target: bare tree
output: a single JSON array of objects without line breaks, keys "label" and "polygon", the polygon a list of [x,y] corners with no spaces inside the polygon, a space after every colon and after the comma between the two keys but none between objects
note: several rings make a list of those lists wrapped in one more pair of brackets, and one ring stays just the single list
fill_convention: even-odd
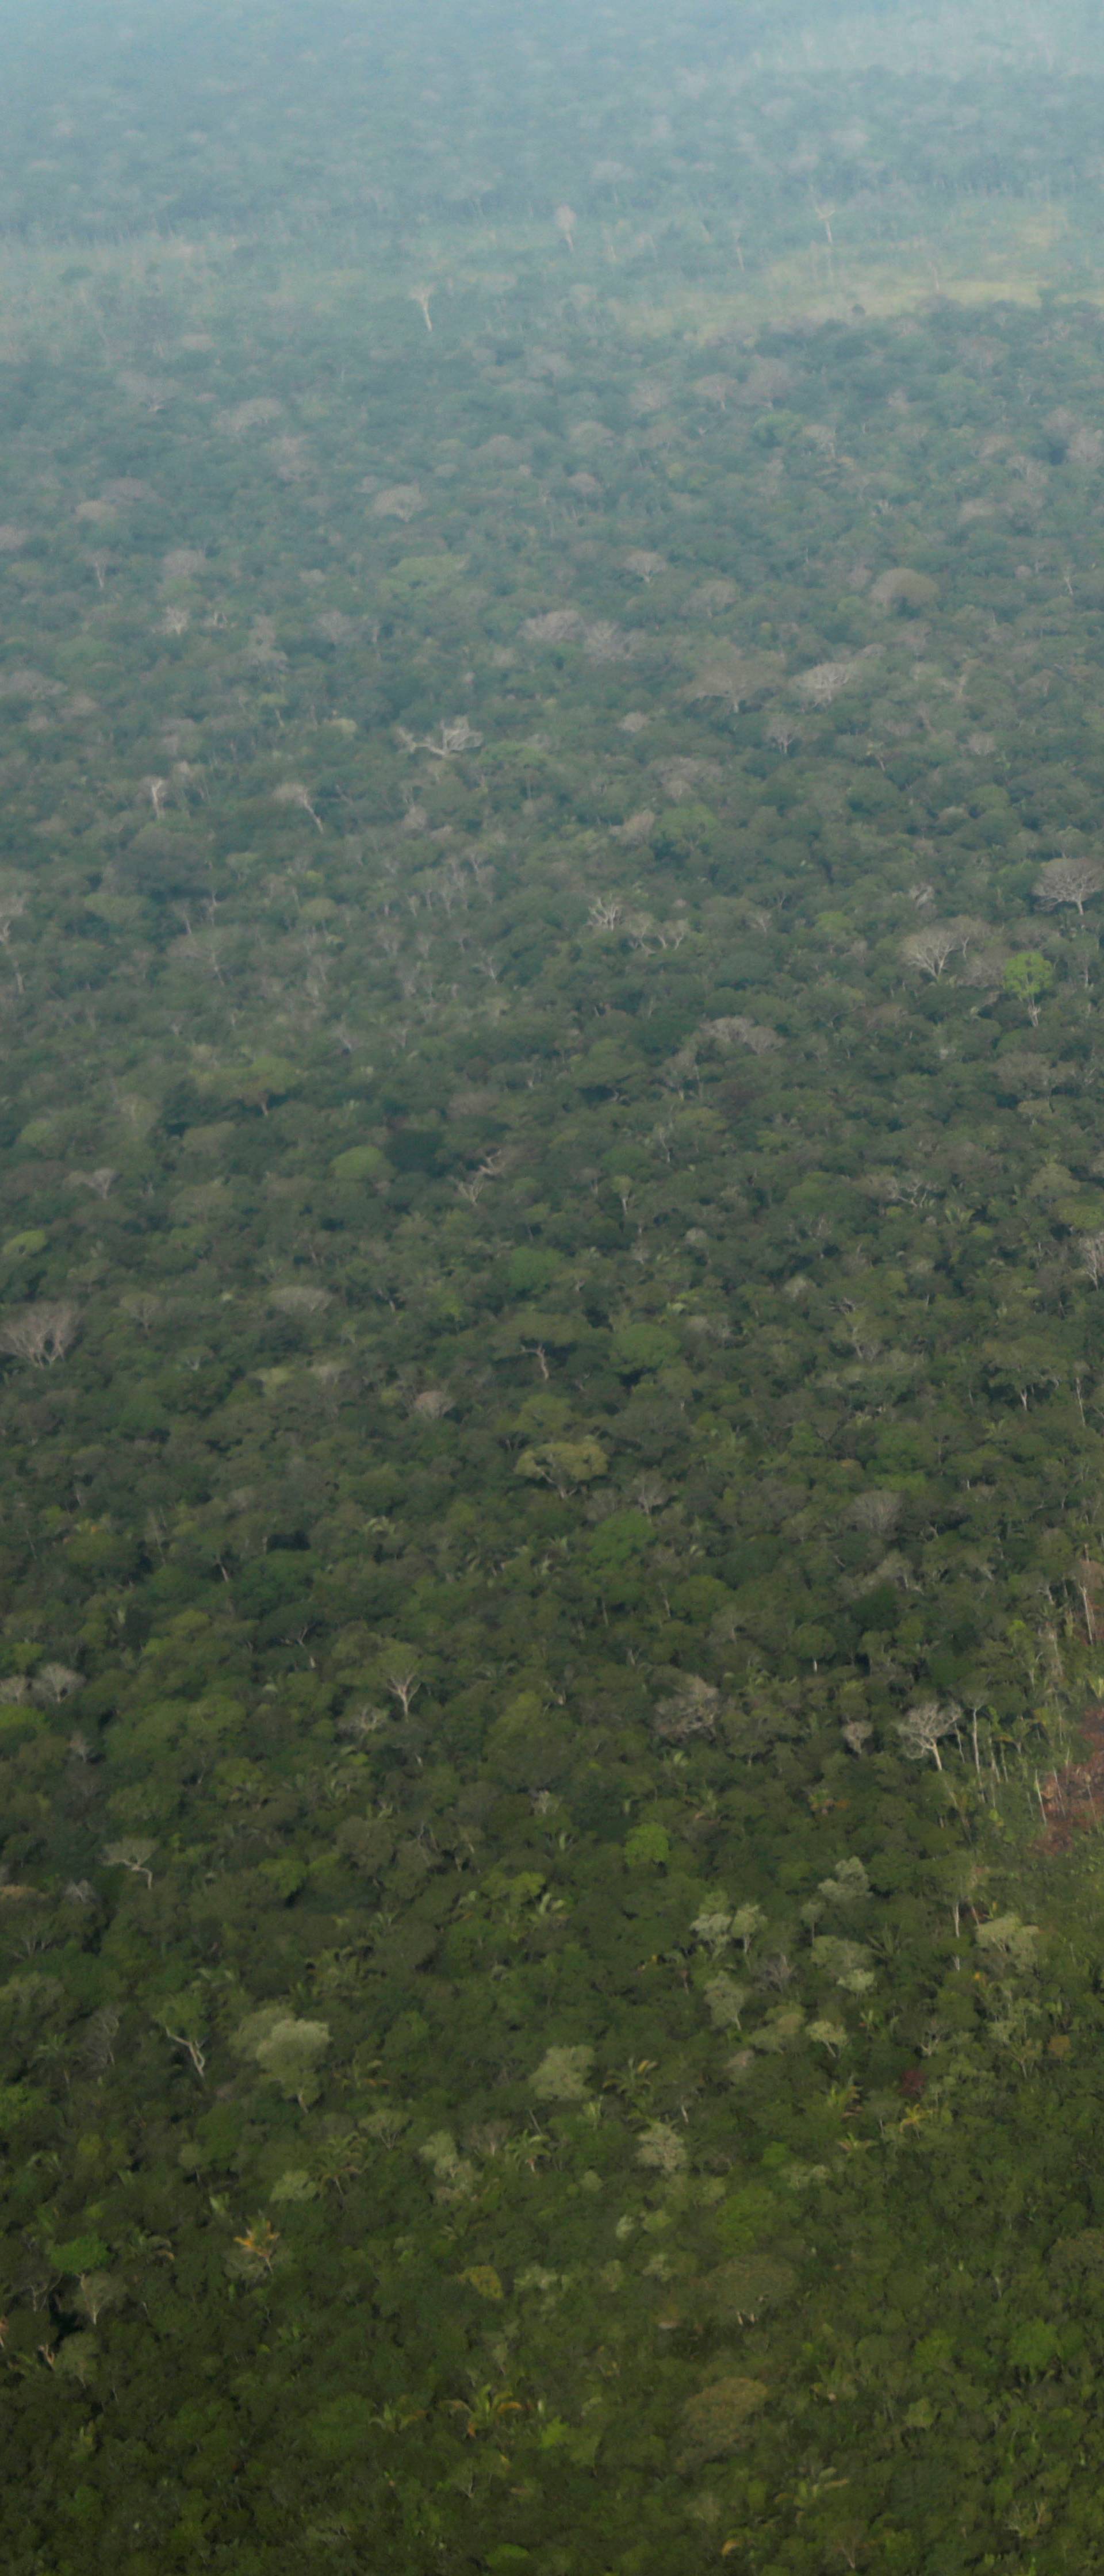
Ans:
[{"label": "bare tree", "polygon": [[142,1333],[147,1333],[162,1312],[161,1300],[155,1295],[140,1291],[132,1291],[123,1296],[120,1301],[121,1310],[128,1315]]},{"label": "bare tree", "polygon": [[205,2053],[198,2040],[191,2036],[174,2032],[165,2021],[162,2025],[166,2036],[172,2044],[183,2049],[187,2055],[200,2082],[204,2079],[206,2060]]},{"label": "bare tree", "polygon": [[741,1045],[760,1056],[777,1047],[780,1043],[777,1031],[753,1021],[744,1014],[726,1014],[703,1023],[699,1035],[708,1038],[718,1049],[725,1050],[735,1045]]},{"label": "bare tree", "polygon": [[794,684],[799,694],[810,704],[821,707],[828,706],[856,674],[859,666],[856,660],[822,662],[799,675]]},{"label": "bare tree", "polygon": [[1091,1280],[1094,1287],[1099,1288],[1104,1281],[1104,1230],[1079,1238],[1078,1247],[1081,1265]]},{"label": "bare tree", "polygon": [[427,331],[431,333],[433,328],[429,307],[434,290],[432,286],[423,286],[411,290],[409,300],[414,301],[423,315]]},{"label": "bare tree", "polygon": [[856,1718],[843,1725],[841,1729],[842,1739],[851,1753],[860,1758],[873,1732],[871,1721]]},{"label": "bare tree", "polygon": [[411,518],[423,505],[423,496],[417,483],[388,486],[377,493],[372,503],[373,514],[398,518],[402,524],[407,524]]},{"label": "bare tree", "polygon": [[346,1711],[338,1722],[338,1733],[359,1740],[369,1738],[380,1732],[388,1722],[387,1712],[378,1706],[363,1704],[358,1709]]},{"label": "bare tree", "polygon": [[415,1667],[410,1664],[394,1667],[386,1676],[386,1686],[401,1706],[404,1718],[409,1718],[412,1701],[421,1687],[421,1681]]},{"label": "bare tree", "polygon": [[964,944],[961,930],[955,924],[934,922],[908,936],[902,944],[901,954],[906,964],[917,968],[931,979],[939,980],[952,956],[960,951]]},{"label": "bare tree", "polygon": [[82,2059],[97,2073],[103,2073],[107,2066],[114,2063],[113,2043],[120,2026],[120,2016],[109,2004],[98,2008],[90,2017],[84,2027],[81,2049]]},{"label": "bare tree", "polygon": [[1083,921],[1085,903],[1104,891],[1104,869],[1098,861],[1088,856],[1067,855],[1063,854],[1043,865],[1034,884],[1033,891],[1037,899],[1048,907],[1073,905]]},{"label": "bare tree", "polygon": [[40,1666],[31,1685],[32,1695],[36,1700],[57,1706],[82,1687],[83,1677],[80,1672],[56,1662],[47,1662]]},{"label": "bare tree", "polygon": [[615,896],[596,896],[592,902],[588,918],[588,926],[596,930],[611,931],[615,929],[621,917],[622,907],[620,900]]},{"label": "bare tree", "polygon": [[856,1498],[851,1515],[856,1525],[879,1539],[887,1539],[895,1529],[901,1513],[902,1496],[893,1490],[873,1488]]},{"label": "bare tree", "polygon": [[652,579],[667,568],[667,559],[659,554],[636,548],[624,558],[624,566],[626,570],[641,580],[646,586],[650,586]]},{"label": "bare tree", "polygon": [[961,1714],[953,1704],[942,1705],[933,1698],[914,1704],[897,1723],[896,1729],[904,1755],[909,1759],[920,1760],[930,1757],[941,1772],[943,1767],[939,1749],[940,1742],[946,1735],[955,1731]]},{"label": "bare tree", "polygon": [[738,713],[749,697],[765,686],[778,665],[759,658],[750,658],[734,647],[718,645],[705,659],[685,694],[690,702],[716,698],[725,702],[733,714]]},{"label": "bare tree", "polygon": [[8,1317],[0,1328],[0,1350],[12,1356],[27,1359],[34,1367],[48,1366],[65,1357],[77,1335],[80,1321],[78,1309],[69,1303],[58,1302],[31,1305]]},{"label": "bare tree", "polygon": [[126,2295],[123,2281],[103,2271],[89,2271],[79,2275],[79,2303],[94,2327],[105,2309]]},{"label": "bare tree", "polygon": [[445,1390],[438,1388],[426,1388],[413,1397],[410,1407],[411,1412],[424,1421],[437,1421],[453,1410],[454,1401]]},{"label": "bare tree", "polygon": [[271,1290],[270,1301],[280,1312],[293,1316],[309,1317],[324,1310],[330,1302],[330,1293],[324,1286],[307,1283],[293,1283]]},{"label": "bare tree", "polygon": [[274,791],[274,801],[283,805],[295,806],[309,815],[318,831],[322,832],[323,826],[311,802],[306,787],[300,782],[286,782]]},{"label": "bare tree", "polygon": [[556,229],[569,252],[574,252],[574,234],[577,218],[571,207],[565,203],[556,208],[554,219]]},{"label": "bare tree", "polygon": [[133,1874],[142,1876],[150,1888],[153,1883],[152,1872],[148,1865],[156,1846],[152,1841],[141,1839],[126,1839],[106,1847],[102,1855],[103,1862],[109,1866],[119,1866]]},{"label": "bare tree", "polygon": [[668,1740],[680,1744],[699,1734],[713,1735],[721,1713],[721,1695],[717,1688],[696,1674],[679,1675],[672,1695],[657,1704],[653,1721],[657,1733]]},{"label": "bare tree", "polygon": [[[26,911],[27,896],[18,890],[5,893],[0,893],[0,945],[7,951],[10,946],[11,930],[16,920]],[[25,990],[22,973],[16,958],[12,955],[11,961],[18,991],[21,995]]]},{"label": "bare tree", "polygon": [[480,747],[483,737],[473,729],[467,716],[447,721],[442,720],[439,728],[440,741],[414,738],[404,727],[396,728],[399,740],[408,754],[421,749],[437,759],[447,759],[462,751]]}]

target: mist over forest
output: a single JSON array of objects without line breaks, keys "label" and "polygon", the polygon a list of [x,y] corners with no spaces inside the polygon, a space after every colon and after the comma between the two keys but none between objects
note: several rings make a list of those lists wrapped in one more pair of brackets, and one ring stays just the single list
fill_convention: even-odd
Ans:
[{"label": "mist over forest", "polygon": [[685,3],[41,0],[0,27],[0,1990],[0,2537],[7,2576],[903,2576],[1083,2576],[1099,2563],[1104,2319],[1104,826],[1104,27],[1088,0],[708,0]]}]

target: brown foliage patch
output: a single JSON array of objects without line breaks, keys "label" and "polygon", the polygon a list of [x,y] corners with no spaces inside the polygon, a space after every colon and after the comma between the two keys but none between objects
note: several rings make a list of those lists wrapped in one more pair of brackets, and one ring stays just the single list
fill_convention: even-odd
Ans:
[{"label": "brown foliage patch", "polygon": [[1089,1749],[1086,1759],[1054,1770],[1040,1785],[1040,1799],[1047,1823],[1036,1847],[1044,1856],[1055,1856],[1069,1851],[1078,1832],[1095,1828],[1104,1821],[1104,1705],[1098,1705],[1087,1712],[1081,1727]]}]

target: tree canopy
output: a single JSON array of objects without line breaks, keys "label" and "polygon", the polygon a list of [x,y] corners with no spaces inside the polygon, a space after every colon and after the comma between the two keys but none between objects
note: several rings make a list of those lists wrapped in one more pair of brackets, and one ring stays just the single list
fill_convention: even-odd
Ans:
[{"label": "tree canopy", "polygon": [[1086,6],[619,8],[218,9],[188,0],[136,17],[51,4],[0,39],[11,146],[0,181],[0,355],[7,495],[0,533],[0,1945],[5,2562],[15,2576],[280,2576],[284,2568],[644,2576],[729,2564],[741,2576],[1082,2576],[1100,2523],[1095,2344],[1104,2277],[1098,2126],[1104,1695],[1104,1155],[1098,1130],[1104,802],[1099,24]]}]

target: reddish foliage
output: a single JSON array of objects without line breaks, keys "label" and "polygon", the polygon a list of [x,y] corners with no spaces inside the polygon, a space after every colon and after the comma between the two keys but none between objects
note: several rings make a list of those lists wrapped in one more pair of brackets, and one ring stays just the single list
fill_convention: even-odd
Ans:
[{"label": "reddish foliage", "polygon": [[928,2071],[922,2067],[915,2066],[905,2069],[899,2080],[899,2088],[902,2095],[911,2100],[919,2099],[925,2091],[928,2081]]},{"label": "reddish foliage", "polygon": [[1069,1850],[1077,1833],[1098,1826],[1104,1819],[1104,1704],[1089,1709],[1081,1725],[1089,1750],[1085,1761],[1067,1764],[1040,1783],[1041,1800],[1047,1823],[1036,1847],[1044,1855],[1053,1856]]}]

